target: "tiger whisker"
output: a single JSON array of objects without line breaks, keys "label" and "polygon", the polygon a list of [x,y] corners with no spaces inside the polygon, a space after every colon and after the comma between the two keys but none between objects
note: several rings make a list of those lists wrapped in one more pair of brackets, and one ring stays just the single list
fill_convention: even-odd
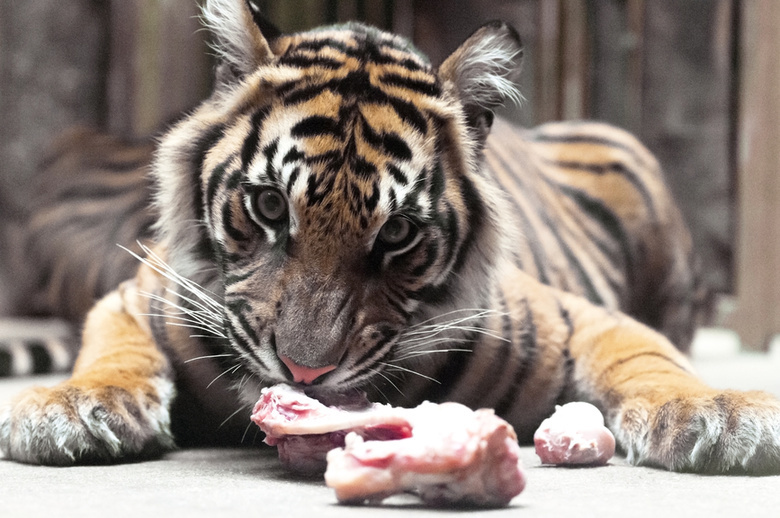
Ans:
[{"label": "tiger whisker", "polygon": [[223,334],[217,334],[213,329],[201,326],[178,322],[166,322],[167,325],[178,327],[183,327],[198,330],[204,331],[211,334],[205,335],[201,335],[207,337],[217,337],[227,339],[227,337]]},{"label": "tiger whisker", "polygon": [[475,333],[491,337],[500,341],[510,342],[510,340],[483,328],[471,326],[445,326],[438,329],[433,329],[426,334],[422,334],[421,332],[413,333],[415,335],[420,335],[413,338],[407,339],[407,333],[403,334],[399,341],[407,344],[411,344],[417,342],[425,341],[430,338],[434,337],[446,331],[462,331],[468,333]]},{"label": "tiger whisker", "polygon": [[382,365],[399,371],[405,372],[416,375],[423,378],[434,382],[440,384],[441,382],[429,376],[423,374],[412,369],[386,362],[378,362]]},{"label": "tiger whisker", "polygon": [[237,355],[229,353],[224,354],[206,355],[187,359],[182,363],[188,363],[199,360],[206,359],[210,359],[224,357],[234,357]]},{"label": "tiger whisker", "polygon": [[239,364],[225,370],[214,378],[206,387],[206,389],[211,388],[209,387],[213,384],[225,375],[229,373],[234,373],[241,368],[241,364]]},{"label": "tiger whisker", "polygon": [[[191,310],[183,306],[177,304],[165,298],[155,294],[141,291],[141,295],[157,302],[163,303],[166,307],[153,307],[165,313],[163,314],[144,314],[144,316],[159,316],[165,318],[168,324],[177,325],[167,320],[173,319],[191,323],[200,326],[198,328],[211,333],[215,336],[222,338],[227,338],[223,331],[221,321],[218,321],[216,315]],[[179,313],[172,313],[168,311],[175,308]],[[203,319],[203,315],[208,315],[212,318]],[[178,315],[185,315],[191,318],[186,318]]]},{"label": "tiger whisker", "polygon": [[[212,338],[216,337],[218,338],[227,339],[227,336],[223,333],[221,329],[208,325],[204,325],[200,322],[182,317],[164,314],[146,313],[138,315],[140,316],[161,317],[166,319],[166,324],[171,326],[184,327],[201,330],[206,332],[209,334],[203,336],[207,338]],[[180,320],[180,322],[172,322],[168,319]]]},{"label": "tiger whisker", "polygon": [[473,312],[473,314],[463,317],[443,322],[462,322],[473,319],[480,318],[490,315],[499,316],[506,316],[508,313],[490,309],[470,308],[462,308],[449,311],[442,314],[436,315],[425,320],[411,325],[408,329],[413,329],[418,327],[433,326],[437,326],[442,324],[429,324],[429,322],[447,317],[458,313]]},{"label": "tiger whisker", "polygon": [[167,279],[185,289],[196,296],[203,302],[209,306],[221,311],[223,306],[208,295],[204,289],[185,277],[178,274],[147,246],[139,242],[139,245],[147,257],[142,257],[131,250],[120,245],[120,247],[142,263],[146,265]]},{"label": "tiger whisker", "polygon": [[185,296],[184,294],[176,293],[166,287],[165,293],[171,293],[188,302],[200,310],[196,312],[205,316],[210,317],[218,323],[221,323],[221,313],[213,309],[208,307],[196,300],[190,297]]},{"label": "tiger whisker", "polygon": [[419,356],[441,353],[463,352],[470,353],[474,351],[467,349],[435,349],[431,350],[416,351],[411,352],[393,359],[393,361],[403,361],[411,358],[415,358]]},{"label": "tiger whisker", "polygon": [[[227,418],[222,421],[218,427],[218,429],[222,428],[228,421],[241,412],[248,408],[248,405],[241,405],[237,410],[230,414]],[[243,443],[243,438],[242,441]]]},{"label": "tiger whisker", "polygon": [[[162,303],[164,306],[154,308],[166,311],[170,314],[185,314],[196,318],[200,321],[207,322],[216,325],[221,325],[220,315],[217,314],[210,310],[200,310],[200,311],[187,308],[168,299],[152,293],[142,291],[138,293],[158,303]],[[173,313],[171,309],[177,309],[179,313]],[[186,300],[186,297],[179,297],[182,298]]]},{"label": "tiger whisker", "polygon": [[[399,394],[404,395],[403,391],[386,375],[381,371],[377,369],[368,369],[373,373],[380,376],[386,380],[391,386],[397,390]],[[386,401],[390,401],[387,397],[381,390],[382,389],[376,388],[382,395]]]}]

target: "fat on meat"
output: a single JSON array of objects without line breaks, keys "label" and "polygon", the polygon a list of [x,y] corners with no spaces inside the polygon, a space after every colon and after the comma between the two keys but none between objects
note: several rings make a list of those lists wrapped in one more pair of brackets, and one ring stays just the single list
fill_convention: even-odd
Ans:
[{"label": "fat on meat", "polygon": [[615,437],[605,426],[602,414],[595,406],[585,402],[573,402],[557,407],[552,416],[544,420],[534,434],[535,449],[543,464],[558,465],[587,465],[596,466],[606,464],[615,453]]},{"label": "fat on meat", "polygon": [[285,465],[299,471],[317,471],[323,457],[327,462],[324,482],[335,491],[338,501],[348,503],[377,503],[394,494],[413,491],[426,503],[432,505],[505,506],[524,489],[527,480],[520,461],[520,451],[513,428],[487,408],[475,411],[456,403],[437,404],[426,402],[412,409],[398,408],[372,403],[358,410],[326,405],[289,386],[279,385],[264,390],[251,418],[266,434],[266,443],[278,446],[280,458]]}]

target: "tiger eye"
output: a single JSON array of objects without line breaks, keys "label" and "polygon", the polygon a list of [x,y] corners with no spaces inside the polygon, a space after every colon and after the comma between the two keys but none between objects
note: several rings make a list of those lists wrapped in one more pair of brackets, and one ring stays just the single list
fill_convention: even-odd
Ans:
[{"label": "tiger eye", "polygon": [[277,222],[283,219],[287,212],[287,202],[284,196],[276,189],[269,188],[261,191],[257,194],[255,204],[257,212],[262,218],[271,222]]},{"label": "tiger eye", "polygon": [[379,239],[384,243],[388,245],[397,245],[404,242],[408,238],[412,231],[412,225],[410,221],[403,217],[397,216],[389,219],[381,228],[379,234]]}]

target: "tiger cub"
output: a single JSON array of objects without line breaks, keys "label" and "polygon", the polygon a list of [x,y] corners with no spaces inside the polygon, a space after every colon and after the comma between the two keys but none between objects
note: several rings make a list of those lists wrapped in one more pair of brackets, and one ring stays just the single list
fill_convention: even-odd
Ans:
[{"label": "tiger cub", "polygon": [[154,243],[142,246],[138,273],[96,303],[85,320],[82,347],[70,379],[55,387],[27,390],[0,414],[0,447],[8,458],[31,463],[62,464],[142,458],[159,454],[181,443],[240,440],[261,387],[282,382],[302,385],[315,397],[365,389],[372,398],[405,405],[447,400],[496,409],[526,441],[556,404],[582,399],[600,408],[630,462],[676,470],[764,473],[780,471],[780,401],[764,393],[713,390],[698,379],[685,356],[663,334],[685,347],[695,312],[690,239],[652,156],[635,139],[611,127],[589,123],[554,124],[523,131],[493,117],[494,108],[517,95],[513,82],[522,52],[515,30],[500,22],[481,27],[436,68],[406,40],[357,23],[289,35],[278,33],[244,0],[209,0],[204,7],[205,24],[214,33],[220,61],[213,94],[161,138],[152,165],[156,218]]}]

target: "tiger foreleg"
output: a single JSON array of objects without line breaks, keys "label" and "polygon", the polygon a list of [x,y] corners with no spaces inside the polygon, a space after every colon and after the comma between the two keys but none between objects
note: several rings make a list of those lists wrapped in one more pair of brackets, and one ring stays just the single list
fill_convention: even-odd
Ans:
[{"label": "tiger foreleg", "polygon": [[607,423],[614,433],[618,442],[632,463],[659,466],[672,470],[718,473],[726,472],[769,473],[780,472],[780,400],[763,392],[720,391],[707,386],[694,373],[686,357],[661,335],[627,317],[610,315],[599,308],[586,307],[577,300],[580,309],[571,313],[575,329],[570,346],[575,363],[574,378],[576,389],[583,398],[591,400],[605,410]]},{"label": "tiger foreleg", "polygon": [[22,393],[0,413],[0,447],[7,458],[32,463],[63,465],[84,462],[104,462],[155,455],[174,446],[170,430],[169,405],[175,394],[168,361],[156,346],[151,337],[125,309],[120,291],[114,291],[92,308],[85,325],[82,348],[71,379],[51,388],[34,388]]}]

